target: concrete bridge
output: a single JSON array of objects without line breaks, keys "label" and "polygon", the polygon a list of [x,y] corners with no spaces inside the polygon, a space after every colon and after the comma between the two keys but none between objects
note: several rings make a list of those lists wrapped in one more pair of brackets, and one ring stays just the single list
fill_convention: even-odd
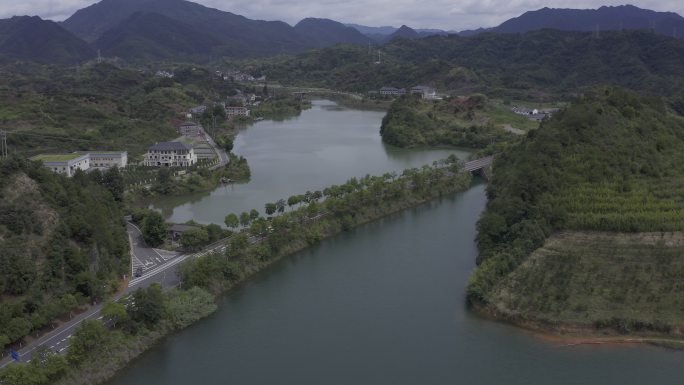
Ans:
[{"label": "concrete bridge", "polygon": [[493,156],[486,157],[466,162],[464,166],[464,170],[472,173],[479,172],[486,168],[491,166],[495,157]]}]

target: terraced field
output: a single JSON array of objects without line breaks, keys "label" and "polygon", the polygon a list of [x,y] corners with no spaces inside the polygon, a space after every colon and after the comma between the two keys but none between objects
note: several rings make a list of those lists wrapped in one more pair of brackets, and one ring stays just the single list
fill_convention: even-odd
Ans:
[{"label": "terraced field", "polygon": [[611,326],[619,331],[629,331],[650,330],[664,332],[673,332],[683,327],[684,313],[684,250],[684,232],[646,233],[631,234],[619,233],[567,231],[553,235],[521,265],[498,284],[493,293],[492,302],[498,309],[522,319],[581,324],[599,327]]}]

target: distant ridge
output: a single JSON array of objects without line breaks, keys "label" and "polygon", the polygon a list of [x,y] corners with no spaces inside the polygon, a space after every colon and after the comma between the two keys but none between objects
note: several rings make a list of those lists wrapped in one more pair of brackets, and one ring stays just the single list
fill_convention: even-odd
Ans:
[{"label": "distant ridge", "polygon": [[493,28],[463,31],[459,34],[465,36],[485,32],[510,33],[520,33],[549,28],[570,31],[588,31],[627,30],[652,30],[662,34],[681,38],[684,34],[684,18],[674,12],[659,12],[640,8],[630,5],[620,6],[603,6],[597,9],[564,9],[544,8],[534,11],[526,12],[518,17],[510,19]]},{"label": "distant ridge", "polygon": [[399,38],[404,39],[416,39],[422,36],[417,32],[411,28],[403,24],[399,29],[387,37],[387,41],[392,41]]},{"label": "distant ridge", "polygon": [[114,56],[131,60],[151,60],[179,58],[191,58],[195,55],[204,56],[212,54],[212,48],[222,44],[221,40],[208,33],[199,30],[194,27],[155,13],[137,12],[115,27],[107,31],[94,42],[95,47],[101,50],[102,54],[106,56]]},{"label": "distant ridge", "polygon": [[0,55],[9,58],[27,60],[43,63],[75,64],[88,59],[95,57],[93,49],[85,42],[72,34],[53,21],[44,20],[36,16],[16,16],[9,19],[0,19]]},{"label": "distant ridge", "polygon": [[307,39],[313,42],[316,46],[321,48],[341,43],[360,45],[368,44],[369,38],[354,28],[346,26],[344,24],[328,19],[310,18],[306,18],[297,23],[294,28],[298,32]]}]

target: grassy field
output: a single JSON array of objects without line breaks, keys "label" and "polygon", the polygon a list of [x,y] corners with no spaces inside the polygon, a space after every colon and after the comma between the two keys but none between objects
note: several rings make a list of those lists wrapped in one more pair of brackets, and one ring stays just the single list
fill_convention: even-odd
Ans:
[{"label": "grassy field", "polygon": [[684,327],[684,283],[681,279],[684,274],[684,233],[680,232],[627,234],[598,232],[594,233],[569,231],[556,234],[547,239],[546,243],[496,286],[491,301],[499,310],[523,319],[580,324],[593,327],[612,326],[623,332],[643,330],[668,331],[678,330]]}]

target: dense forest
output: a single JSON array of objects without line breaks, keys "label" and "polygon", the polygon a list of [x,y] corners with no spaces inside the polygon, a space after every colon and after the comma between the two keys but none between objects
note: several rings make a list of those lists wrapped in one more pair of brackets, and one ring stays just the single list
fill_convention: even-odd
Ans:
[{"label": "dense forest", "polygon": [[420,84],[432,85],[445,90],[456,90],[460,92],[483,92],[490,96],[499,95],[524,99],[549,97],[549,95],[573,95],[587,87],[604,84],[615,85],[646,92],[665,95],[681,94],[684,84],[684,68],[680,65],[684,60],[684,44],[682,40],[643,31],[620,31],[602,33],[600,38],[594,38],[591,33],[543,30],[521,34],[500,34],[488,33],[470,37],[450,36],[436,36],[415,40],[398,39],[380,48],[382,61],[376,64],[378,53],[370,55],[367,48],[348,46],[338,46],[310,52],[293,57],[283,57],[243,64],[247,68],[287,84],[306,85],[361,92],[378,89],[384,86],[411,87]]},{"label": "dense forest", "polygon": [[9,129],[8,141],[11,151],[27,153],[102,149],[113,150],[126,150],[133,155],[142,154],[153,142],[172,139],[178,134],[173,124],[179,124],[188,108],[210,101],[220,101],[235,93],[236,83],[226,81],[205,69],[196,67],[178,66],[174,71],[174,79],[154,76],[154,70],[142,71],[121,68],[109,63],[90,64],[80,68],[71,69],[43,66],[27,63],[8,64],[0,74],[0,119]]},{"label": "dense forest", "polygon": [[129,246],[125,230],[121,205],[124,182],[116,169],[105,172],[77,173],[72,179],[53,173],[36,162],[28,162],[16,156],[0,160],[0,250],[0,347],[20,340],[30,333],[49,327],[61,317],[67,317],[80,306],[99,301],[107,294],[118,289],[119,282],[130,269]]},{"label": "dense forest", "polygon": [[[626,244],[609,235],[608,240],[581,235],[580,231],[603,231],[609,234],[684,231],[684,199],[681,192],[684,187],[684,119],[673,113],[660,98],[640,96],[622,89],[602,88],[589,93],[527,135],[526,139],[498,156],[494,166],[495,173],[488,188],[489,204],[478,224],[479,265],[469,281],[468,294],[470,303],[519,317],[544,319],[550,312],[557,316],[571,306],[586,316],[585,322],[600,322],[605,326],[613,323],[598,318],[607,316],[581,306],[580,293],[570,290],[594,288],[606,282],[608,266],[626,266],[610,276],[616,279],[624,278],[640,267],[624,253],[624,258],[614,253]],[[682,281],[682,272],[672,251],[677,244],[654,241],[641,246],[643,252],[638,260],[641,264],[669,261],[658,268],[665,269],[667,280]],[[613,315],[629,313],[638,320],[616,321],[653,326],[664,308],[649,314],[637,305],[651,297],[645,296],[633,302],[626,301]],[[649,287],[640,289],[642,293],[657,292],[657,297],[667,299],[680,294],[677,287],[653,288],[664,281],[653,278],[645,281]],[[611,295],[626,297],[629,279],[624,279],[622,284],[593,292],[593,299]],[[542,297],[536,302],[515,301],[518,295],[532,288]],[[542,246],[552,233],[548,251],[526,262],[530,253]],[[543,263],[555,265],[553,269],[538,269]],[[504,306],[500,304],[502,296],[513,299]],[[684,314],[680,314],[677,325],[684,323]],[[592,274],[580,273],[588,265]],[[574,231],[574,237],[560,231]],[[634,245],[645,241],[631,240]],[[579,250],[593,250],[584,254]]]},{"label": "dense forest", "polygon": [[449,98],[445,100],[424,100],[415,95],[406,95],[393,102],[382,122],[380,133],[384,142],[400,147],[438,146],[442,145],[477,148],[482,148],[494,143],[514,139],[515,135],[505,132],[498,123],[502,123],[500,115],[504,115],[507,123],[523,121],[522,125],[529,125],[527,119],[516,115],[502,106],[496,106],[488,102],[487,97],[483,95],[473,95],[462,98]]}]

